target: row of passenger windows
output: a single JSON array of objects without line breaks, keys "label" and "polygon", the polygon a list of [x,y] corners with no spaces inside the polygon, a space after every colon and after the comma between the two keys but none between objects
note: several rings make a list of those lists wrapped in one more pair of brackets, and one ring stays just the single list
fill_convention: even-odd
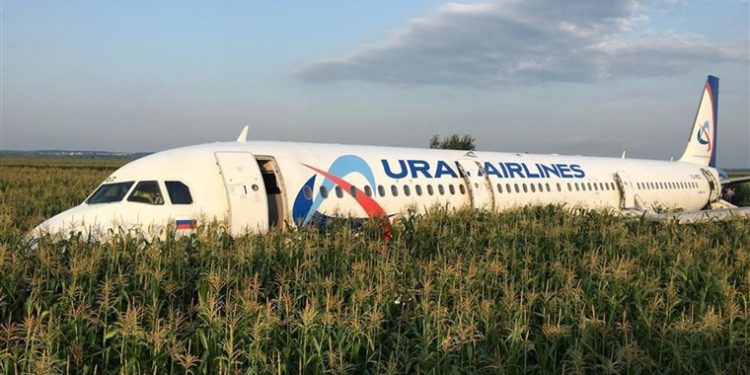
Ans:
[{"label": "row of passenger windows", "polygon": [[699,188],[699,183],[692,181],[679,181],[675,182],[637,182],[636,187],[641,190],[665,190],[688,189],[695,189]]},{"label": "row of passenger windows", "polygon": [[[615,183],[609,182],[582,182],[568,183],[565,185],[558,183],[552,183],[497,183],[496,188],[498,193],[521,193],[552,192],[554,191],[561,192],[566,189],[570,192],[575,191],[615,191]],[[435,186],[428,184],[424,188],[418,184],[413,186],[413,191],[417,196],[421,196],[425,193],[430,196],[437,194],[442,196],[447,194],[454,195],[458,194],[465,195],[467,191],[465,185],[461,184],[455,185],[451,184],[447,184],[447,189],[442,183]],[[408,185],[403,185],[400,190],[397,185],[391,185],[389,191],[390,195],[395,197],[400,195],[409,196],[412,194],[412,187]],[[327,198],[334,193],[337,198],[343,198],[344,194],[344,189],[337,186],[331,192],[326,186],[320,186],[320,194],[322,198]],[[375,193],[369,185],[365,185],[363,191],[352,185],[348,194],[356,198],[357,194],[361,191],[370,198]],[[312,199],[313,193],[311,186],[304,186],[303,193],[306,199]],[[382,185],[377,185],[377,194],[381,197],[385,197],[387,192],[386,188]]]},{"label": "row of passenger windows", "polygon": [[517,183],[512,184],[508,183],[504,184],[498,183],[497,188],[498,193],[510,193],[514,192],[519,193],[522,191],[525,193],[529,191],[533,193],[538,192],[552,192],[553,188],[558,192],[563,192],[566,188],[568,192],[577,191],[615,191],[615,184],[611,182],[577,182],[573,183],[569,182],[564,185],[558,182],[553,185],[549,183],[539,183],[528,183],[530,184],[523,183],[519,184]]},{"label": "row of passenger windows", "polygon": [[[426,193],[431,196],[436,194],[443,195],[449,194],[454,196],[458,193],[462,195],[466,194],[466,187],[463,185],[458,185],[458,190],[454,184],[447,184],[447,188],[441,184],[435,186],[427,184],[424,189],[421,185],[414,185],[414,192],[417,196],[421,196]],[[328,198],[330,194],[335,194],[339,198],[343,198],[344,194],[344,190],[338,186],[331,190],[324,186],[320,186],[320,195],[324,198]],[[373,189],[368,184],[361,190],[352,185],[349,192],[352,197],[356,198],[358,192],[363,191],[366,196],[372,197],[374,193]],[[397,185],[390,185],[390,192],[391,196],[398,196],[401,192]],[[382,185],[377,185],[377,194],[381,197],[385,197],[387,193],[386,188]],[[312,189],[308,186],[304,186],[303,191],[305,198],[312,199]],[[402,185],[402,191],[405,196],[410,196],[412,193],[412,188],[408,185]]]}]

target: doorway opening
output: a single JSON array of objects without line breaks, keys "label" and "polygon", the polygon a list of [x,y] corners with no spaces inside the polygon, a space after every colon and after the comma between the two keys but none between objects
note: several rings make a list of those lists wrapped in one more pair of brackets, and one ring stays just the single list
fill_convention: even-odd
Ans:
[{"label": "doorway opening", "polygon": [[267,196],[268,216],[269,228],[279,227],[285,220],[285,203],[283,191],[283,182],[275,159],[268,157],[256,157],[260,169],[264,184]]}]

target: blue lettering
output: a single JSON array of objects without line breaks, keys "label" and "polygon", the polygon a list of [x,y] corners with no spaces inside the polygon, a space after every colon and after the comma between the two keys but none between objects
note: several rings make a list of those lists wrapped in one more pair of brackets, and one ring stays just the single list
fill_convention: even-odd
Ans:
[{"label": "blue lettering", "polygon": [[391,178],[400,179],[406,177],[408,172],[407,173],[406,164],[404,160],[397,160],[400,166],[400,170],[398,173],[394,173],[391,169],[387,160],[383,158],[381,161],[383,165],[385,173]]},{"label": "blue lettering", "polygon": [[537,166],[541,166],[541,169],[544,173],[547,178],[553,174],[558,177],[560,177],[560,175],[555,165],[549,166],[542,164]]},{"label": "blue lettering", "polygon": [[448,174],[453,177],[455,178],[459,177],[457,175],[450,167],[445,161],[438,161],[435,173],[435,178],[439,178],[444,174]]},{"label": "blue lettering", "polygon": [[573,172],[575,172],[573,176],[577,178],[581,178],[585,177],[585,173],[579,164],[572,164],[570,167]]},{"label": "blue lettering", "polygon": [[508,173],[504,164],[504,163],[501,162],[497,164],[499,165],[501,171],[502,177],[509,177]]},{"label": "blue lettering", "polygon": [[523,168],[520,164],[516,163],[505,163],[507,167],[508,171],[508,174],[509,178],[513,178],[516,173],[521,177],[519,178],[523,178],[525,177],[523,173]]},{"label": "blue lettering", "polygon": [[429,172],[429,167],[430,169],[429,163],[423,160],[409,160],[408,163],[412,178],[417,178],[418,172],[421,172],[425,177],[430,178],[432,177]]},{"label": "blue lettering", "polygon": [[485,162],[483,167],[486,174],[490,176],[496,176],[500,178],[502,178],[503,177],[497,169],[489,162]]},{"label": "blue lettering", "polygon": [[541,167],[540,164],[536,163],[533,165],[535,166],[537,171],[538,171],[542,178],[546,178],[548,177],[545,172]]},{"label": "blue lettering", "polygon": [[556,164],[556,166],[560,174],[560,177],[565,178],[571,178],[574,176],[573,175],[569,173],[571,172],[569,167],[565,164]]},{"label": "blue lettering", "polygon": [[522,163],[523,169],[525,170],[527,178],[537,178],[541,177],[537,174],[535,174],[531,173],[531,172],[526,164],[527,163]]}]

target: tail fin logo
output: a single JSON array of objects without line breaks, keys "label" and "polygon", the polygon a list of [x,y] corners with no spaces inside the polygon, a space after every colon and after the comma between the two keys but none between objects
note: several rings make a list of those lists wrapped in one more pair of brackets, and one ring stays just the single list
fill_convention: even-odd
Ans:
[{"label": "tail fin logo", "polygon": [[710,125],[708,121],[706,121],[699,129],[697,133],[697,142],[703,145],[708,145],[708,151],[712,150],[711,149],[710,129]]}]

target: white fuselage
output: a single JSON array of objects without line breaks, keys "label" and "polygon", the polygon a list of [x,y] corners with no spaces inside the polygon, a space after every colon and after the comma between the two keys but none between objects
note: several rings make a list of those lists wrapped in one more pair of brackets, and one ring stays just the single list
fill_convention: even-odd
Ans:
[{"label": "white fuselage", "polygon": [[[390,217],[402,215],[411,210],[420,213],[434,206],[453,208],[471,207],[488,210],[505,210],[528,205],[560,204],[589,209],[627,210],[632,209],[698,211],[719,195],[718,172],[712,168],[681,162],[612,158],[485,152],[278,142],[225,142],[186,147],[160,152],[129,163],[112,174],[103,184],[134,182],[122,199],[114,202],[93,204],[84,203],[43,223],[39,228],[57,232],[75,228],[95,226],[101,229],[116,227],[161,230],[170,224],[190,222],[189,230],[194,224],[216,219],[227,221],[233,234],[249,231],[264,231],[275,226],[312,224],[333,216],[361,218],[377,216]],[[155,181],[160,188],[165,201],[159,205],[129,200],[140,181]],[[166,181],[178,181],[188,187],[192,198],[190,204],[175,204],[167,192]]]}]

